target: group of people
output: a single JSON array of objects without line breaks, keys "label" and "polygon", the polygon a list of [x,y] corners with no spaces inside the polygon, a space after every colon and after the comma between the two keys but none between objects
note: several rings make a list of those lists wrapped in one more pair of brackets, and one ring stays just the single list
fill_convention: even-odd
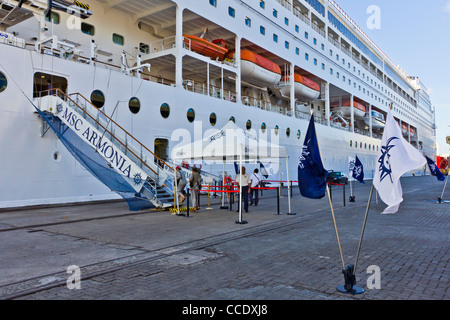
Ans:
[{"label": "group of people", "polygon": [[[250,206],[253,205],[257,206],[259,202],[259,188],[262,187],[262,179],[259,174],[259,170],[256,168],[250,177],[246,172],[246,168],[242,165],[241,172],[236,177],[237,188],[238,187],[242,186],[242,199],[244,204],[243,207],[245,212],[248,212],[249,202],[250,199]],[[189,182],[189,186],[192,191],[191,195],[192,199],[193,211],[196,212],[199,208],[199,198],[202,180],[199,169],[195,165],[192,169],[192,173]],[[184,194],[187,183],[180,166],[176,166],[176,178],[177,196],[179,199],[179,203],[183,203],[186,198]],[[224,178],[224,184],[228,186],[231,180],[227,175]],[[239,204],[237,212],[239,212],[240,205],[240,201],[238,201]]]}]

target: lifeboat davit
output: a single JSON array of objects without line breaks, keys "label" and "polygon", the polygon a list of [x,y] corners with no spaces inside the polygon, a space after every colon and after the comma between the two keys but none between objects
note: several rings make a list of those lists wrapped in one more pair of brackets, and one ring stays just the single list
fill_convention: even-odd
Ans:
[{"label": "lifeboat davit", "polygon": [[[248,83],[252,84],[256,86],[275,86],[280,82],[281,78],[281,70],[279,66],[275,63],[270,60],[255,53],[247,50],[241,50],[241,76],[242,80]],[[230,58],[234,58],[234,52],[231,52],[229,56]]]},{"label": "lifeboat davit", "polygon": [[227,53],[228,53],[228,49],[223,39],[217,39],[210,42],[203,38],[193,35],[184,35],[184,43],[188,46],[190,46],[191,50],[205,56],[222,61]]},{"label": "lifeboat davit", "polygon": [[[350,118],[351,118],[351,115],[350,100],[345,100],[347,101],[343,101],[341,106],[339,106],[339,104],[334,103],[331,105],[333,112],[340,113],[343,117]],[[365,116],[366,112],[366,107],[362,104],[358,102],[354,101],[353,103],[354,109],[354,114],[355,118],[362,118]]]},{"label": "lifeboat davit", "polygon": [[[310,101],[316,99],[320,96],[320,86],[315,82],[308,78],[298,74],[294,74],[294,84],[295,98],[304,101]],[[280,88],[280,93],[284,96],[290,96],[290,76],[288,75],[282,77],[281,82],[286,84]]]}]

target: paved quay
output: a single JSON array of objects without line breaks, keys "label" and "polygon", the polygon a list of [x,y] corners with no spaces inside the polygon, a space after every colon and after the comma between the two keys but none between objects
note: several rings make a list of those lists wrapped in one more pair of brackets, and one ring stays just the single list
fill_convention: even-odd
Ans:
[{"label": "paved quay", "polygon": [[[363,295],[349,295],[338,292],[335,286],[343,284],[342,266],[328,199],[312,200],[301,197],[297,188],[293,189],[292,210],[296,215],[276,214],[276,196],[266,190],[258,207],[252,206],[243,217],[247,224],[236,224],[239,215],[233,210],[219,210],[219,200],[212,199],[211,211],[207,209],[205,196],[201,201],[202,209],[188,218],[176,216],[167,211],[148,210],[137,213],[129,212],[126,204],[122,202],[69,206],[0,212],[0,244],[1,258],[0,299],[43,300],[108,300],[112,299],[193,300],[448,300],[450,296],[450,241],[450,203],[438,204],[435,189],[442,190],[442,184],[426,176],[402,178],[404,201],[396,215],[380,215],[385,206],[374,193],[357,270],[357,284],[366,290]],[[364,185],[353,183],[356,203],[349,203],[350,188],[346,187],[346,207],[342,206],[342,187],[333,186],[333,203],[345,264],[353,264],[356,253],[371,185],[370,181]],[[79,289],[70,290],[67,281],[74,274],[66,272],[69,266],[78,266],[80,273]],[[379,269],[379,288],[368,287],[374,278],[373,266]],[[280,202],[282,214],[287,212],[287,196],[285,188]]]}]

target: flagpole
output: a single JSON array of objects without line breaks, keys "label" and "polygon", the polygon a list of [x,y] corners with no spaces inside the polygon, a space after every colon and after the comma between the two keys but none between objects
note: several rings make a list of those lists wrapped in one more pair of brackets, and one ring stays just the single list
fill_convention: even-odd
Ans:
[{"label": "flagpole", "polygon": [[345,269],[345,265],[343,255],[338,232],[335,216],[333,207],[330,193],[329,186],[330,185],[326,184],[327,191],[332,215],[334,226],[338,243],[340,254],[342,265],[343,269]]},{"label": "flagpole", "polygon": [[[328,183],[326,183],[326,187],[332,215],[335,231],[338,243],[340,254],[342,265],[343,269],[345,269],[345,264],[344,260],[338,232],[335,216],[331,198],[331,196]],[[317,141],[317,145],[319,152],[320,158],[322,159],[319,143],[318,138]],[[316,136],[317,138],[317,134],[315,125],[314,124],[314,128]],[[313,109],[311,109],[311,116],[313,116]]]},{"label": "flagpole", "polygon": [[374,185],[372,184],[371,190],[365,215],[363,226],[359,243],[356,256],[355,261],[353,272],[353,275],[357,274],[356,273],[356,269],[359,257],[360,251],[362,244],[364,234],[368,216],[368,214],[370,207],[374,189]]},{"label": "flagpole", "polygon": [[445,182],[443,190],[440,198],[441,200],[442,201],[444,194],[447,184],[449,176],[450,176],[450,171],[447,175],[446,182]]}]

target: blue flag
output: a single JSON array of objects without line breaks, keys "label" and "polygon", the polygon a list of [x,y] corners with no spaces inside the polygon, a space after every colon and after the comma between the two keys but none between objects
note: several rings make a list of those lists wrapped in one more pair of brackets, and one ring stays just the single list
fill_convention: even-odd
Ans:
[{"label": "blue flag", "polygon": [[320,154],[315,128],[314,117],[312,114],[306,135],[298,168],[298,178],[300,191],[302,196],[313,199],[320,199],[325,196],[326,182],[328,175],[328,171],[324,169]]},{"label": "blue flag", "polygon": [[433,160],[432,161],[429,157],[425,156],[428,163],[429,168],[432,175],[438,177],[436,178],[440,181],[444,181],[445,179],[444,175],[443,175],[437,167]]},{"label": "blue flag", "polygon": [[269,175],[267,171],[262,163],[260,163],[260,172],[264,177],[266,180],[269,176]]},{"label": "blue flag", "polygon": [[361,162],[357,156],[356,157],[355,162],[352,173],[353,178],[357,180],[361,183],[365,184],[364,179],[364,173],[363,166]]},{"label": "blue flag", "polygon": [[234,163],[235,173],[238,174],[240,174],[240,170],[239,166],[235,161]]}]

